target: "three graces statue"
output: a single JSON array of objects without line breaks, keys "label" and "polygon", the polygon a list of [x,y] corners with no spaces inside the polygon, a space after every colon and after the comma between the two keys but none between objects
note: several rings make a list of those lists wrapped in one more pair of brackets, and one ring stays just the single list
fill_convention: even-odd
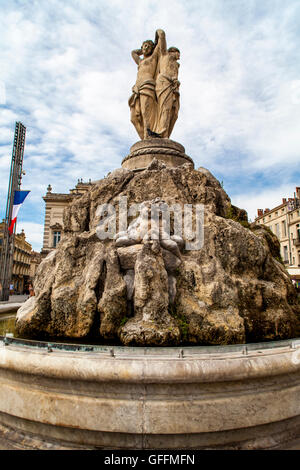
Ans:
[{"label": "three graces statue", "polygon": [[142,140],[155,137],[169,138],[178,116],[179,106],[179,86],[178,75],[180,52],[177,48],[173,47],[167,48],[165,32],[159,28],[156,32],[155,43],[151,40],[147,40],[143,42],[141,49],[132,51],[132,56],[138,67],[137,79],[132,91],[133,92],[129,100],[129,104],[131,113],[131,120]]}]

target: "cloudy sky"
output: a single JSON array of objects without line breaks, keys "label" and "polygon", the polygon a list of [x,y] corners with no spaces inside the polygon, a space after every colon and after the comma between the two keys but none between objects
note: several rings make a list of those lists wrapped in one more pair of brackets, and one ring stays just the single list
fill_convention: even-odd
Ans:
[{"label": "cloudy sky", "polygon": [[221,181],[233,204],[245,208],[253,221],[257,208],[272,207],[280,203],[282,197],[292,197],[296,185],[300,187],[300,0],[292,0],[93,0],[0,0],[0,217],[4,218],[15,121],[21,121],[27,128],[22,189],[32,190],[19,213],[17,232],[24,228],[28,239],[36,250],[41,250],[44,213],[43,197],[50,182],[54,192],[68,192],[79,180],[100,179],[113,169],[120,167],[122,158],[128,154],[130,146],[139,139],[129,117],[128,99],[136,77],[136,66],[131,57],[131,50],[138,48],[145,39],[154,39],[155,29],[165,29],[168,45],[180,48],[181,110],[171,138],[183,144],[197,167],[205,166]]}]

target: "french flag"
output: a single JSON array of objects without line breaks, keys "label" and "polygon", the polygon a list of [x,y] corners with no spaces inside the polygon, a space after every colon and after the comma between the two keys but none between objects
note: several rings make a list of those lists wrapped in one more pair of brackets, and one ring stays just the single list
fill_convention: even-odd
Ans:
[{"label": "french flag", "polygon": [[29,193],[31,191],[15,191],[14,194],[14,200],[13,204],[12,217],[10,225],[8,230],[11,235],[13,232],[14,226],[16,222],[18,212],[25,199]]}]

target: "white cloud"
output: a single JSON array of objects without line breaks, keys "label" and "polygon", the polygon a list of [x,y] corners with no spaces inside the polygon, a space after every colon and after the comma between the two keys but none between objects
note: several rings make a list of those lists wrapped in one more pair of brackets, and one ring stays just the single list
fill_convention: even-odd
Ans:
[{"label": "white cloud", "polygon": [[28,241],[32,246],[34,251],[40,251],[42,246],[43,240],[43,232],[44,228],[43,224],[34,223],[30,222],[22,221],[22,219],[19,221],[17,221],[17,233],[20,233],[23,229],[25,233],[26,237],[26,241]]},{"label": "white cloud", "polygon": [[268,208],[271,209],[278,206],[283,203],[282,202],[283,197],[287,199],[294,197],[295,188],[297,184],[282,184],[275,188],[271,188],[263,190],[258,192],[250,191],[246,194],[238,194],[231,198],[231,202],[235,205],[246,210],[247,210],[249,219],[253,221],[257,215],[257,209],[264,209]]}]

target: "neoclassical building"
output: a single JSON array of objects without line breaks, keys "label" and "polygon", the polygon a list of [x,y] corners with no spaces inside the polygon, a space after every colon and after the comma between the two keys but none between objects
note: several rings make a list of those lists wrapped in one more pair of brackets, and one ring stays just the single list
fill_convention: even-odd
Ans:
[{"label": "neoclassical building", "polygon": [[39,264],[41,263],[42,258],[40,253],[35,251],[32,251],[31,255],[30,270],[29,277],[31,281],[33,281]]},{"label": "neoclassical building", "polygon": [[[23,294],[27,289],[28,282],[31,280],[30,276],[30,272],[32,252],[32,246],[26,239],[25,233],[23,229],[20,233],[15,234],[14,244],[13,261],[12,275],[11,286],[12,286],[11,293],[19,294]],[[3,245],[4,227],[5,222],[0,223],[0,251]]]},{"label": "neoclassical building", "polygon": [[44,227],[43,246],[41,252],[42,257],[44,257],[52,250],[56,247],[63,235],[63,212],[66,206],[76,197],[80,196],[89,189],[92,183],[91,181],[87,182],[83,182],[81,178],[78,182],[75,187],[68,192],[70,193],[53,193],[51,185],[48,186],[46,195],[42,198],[45,202],[45,214]]},{"label": "neoclassical building", "polygon": [[286,267],[293,280],[300,286],[300,187],[297,187],[293,198],[283,198],[281,204],[271,209],[257,209],[258,216],[254,219],[256,224],[263,224],[270,228],[280,241],[281,252],[281,256]]}]

